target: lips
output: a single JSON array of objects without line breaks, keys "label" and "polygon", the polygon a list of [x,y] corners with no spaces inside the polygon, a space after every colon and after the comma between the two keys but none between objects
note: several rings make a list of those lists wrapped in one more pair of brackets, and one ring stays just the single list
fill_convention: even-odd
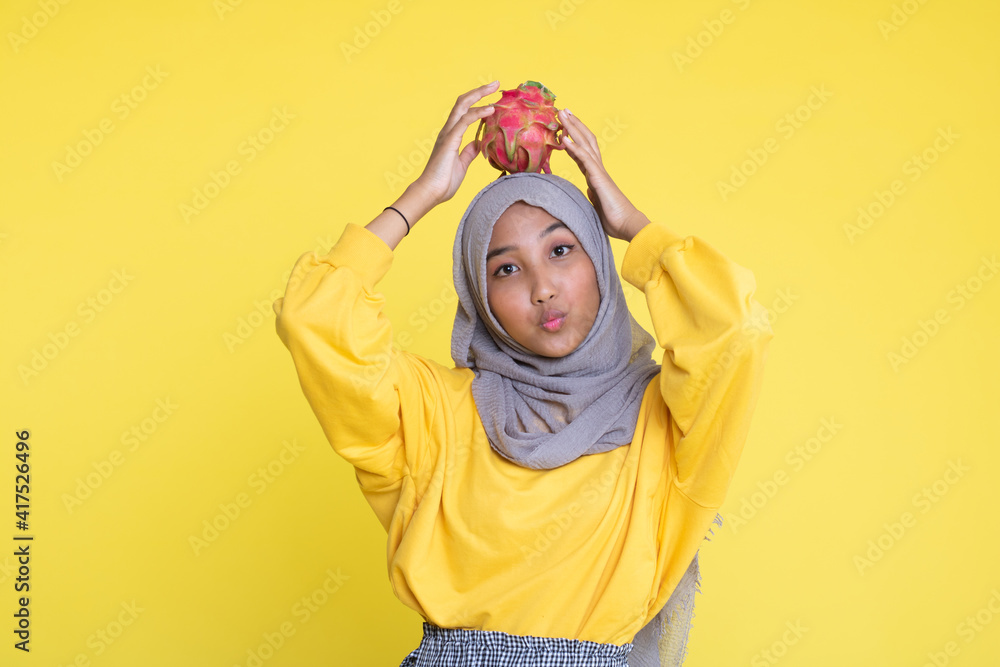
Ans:
[{"label": "lips", "polygon": [[565,313],[561,311],[553,309],[549,309],[543,313],[540,324],[544,328],[551,331],[557,329],[561,326],[562,321],[565,317]]}]

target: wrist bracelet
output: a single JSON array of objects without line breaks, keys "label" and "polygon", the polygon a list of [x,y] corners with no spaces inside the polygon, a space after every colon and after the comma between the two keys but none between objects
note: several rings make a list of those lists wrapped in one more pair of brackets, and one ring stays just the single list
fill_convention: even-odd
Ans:
[{"label": "wrist bracelet", "polygon": [[407,227],[407,232],[404,236],[409,234],[410,228],[408,221],[402,213],[396,209],[391,206],[384,208],[383,212],[390,209],[396,211],[403,218],[405,223]]}]

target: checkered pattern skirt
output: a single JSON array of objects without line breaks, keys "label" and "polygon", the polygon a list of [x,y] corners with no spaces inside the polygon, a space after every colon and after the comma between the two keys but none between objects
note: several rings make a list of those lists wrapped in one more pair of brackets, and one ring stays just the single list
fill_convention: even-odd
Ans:
[{"label": "checkered pattern skirt", "polygon": [[424,621],[422,641],[419,646],[404,659],[399,667],[627,667],[627,656],[633,647],[633,643],[619,645],[564,638],[548,638],[509,634],[499,631],[488,631],[442,628]]}]

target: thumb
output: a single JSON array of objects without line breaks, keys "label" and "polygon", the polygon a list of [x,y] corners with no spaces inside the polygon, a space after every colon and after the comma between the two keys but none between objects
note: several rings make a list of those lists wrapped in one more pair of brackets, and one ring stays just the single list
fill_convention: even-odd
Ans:
[{"label": "thumb", "polygon": [[459,160],[462,165],[464,170],[466,171],[471,163],[479,153],[479,140],[473,140],[462,149],[459,156]]}]

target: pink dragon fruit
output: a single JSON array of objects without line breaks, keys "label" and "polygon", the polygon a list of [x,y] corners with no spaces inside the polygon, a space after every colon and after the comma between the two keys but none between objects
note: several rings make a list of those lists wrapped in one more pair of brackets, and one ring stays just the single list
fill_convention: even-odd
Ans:
[{"label": "pink dragon fruit", "polygon": [[477,131],[476,140],[483,133],[480,150],[492,166],[504,173],[530,172],[550,174],[549,159],[552,150],[566,150],[557,140],[557,132],[561,127],[556,115],[558,110],[554,105],[555,95],[539,82],[527,81],[516,89],[502,91],[502,98],[493,105],[495,109],[493,113],[482,119]]}]

